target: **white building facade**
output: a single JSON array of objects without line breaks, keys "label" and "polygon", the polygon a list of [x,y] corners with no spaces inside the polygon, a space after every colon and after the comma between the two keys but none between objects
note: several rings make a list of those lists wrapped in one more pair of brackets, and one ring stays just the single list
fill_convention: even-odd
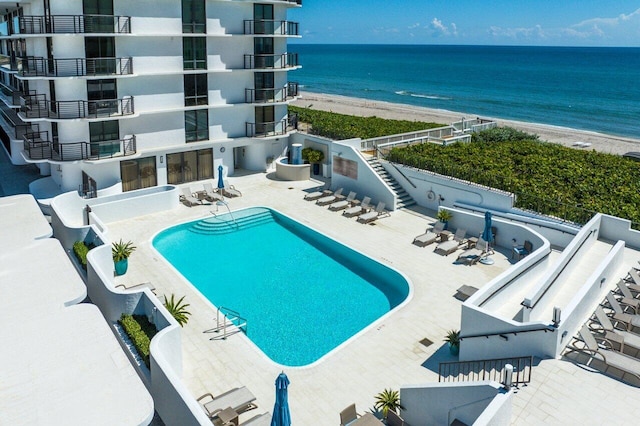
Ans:
[{"label": "white building facade", "polygon": [[288,103],[298,95],[298,84],[288,81],[288,72],[299,67],[297,54],[287,52],[287,39],[300,36],[298,23],[287,21],[287,10],[301,6],[301,0],[27,0],[0,3],[3,16],[0,26],[0,87],[1,91],[0,138],[14,164],[34,163],[60,192],[79,190],[83,196],[95,196],[98,190],[121,186],[123,191],[167,184],[179,184],[217,177],[219,164],[223,166],[225,175],[232,175],[236,169],[265,171],[271,160],[281,154],[287,145],[288,135],[297,128],[297,118],[288,114]]}]

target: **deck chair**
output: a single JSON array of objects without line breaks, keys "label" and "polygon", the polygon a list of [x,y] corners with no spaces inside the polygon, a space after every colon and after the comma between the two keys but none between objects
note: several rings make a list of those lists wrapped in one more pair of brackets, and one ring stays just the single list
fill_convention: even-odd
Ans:
[{"label": "deck chair", "polygon": [[150,282],[143,282],[145,283],[140,283],[132,285],[122,284],[116,285],[115,288],[121,288],[125,290],[138,289],[148,288],[155,294],[156,294],[156,290],[152,283]]},{"label": "deck chair", "polygon": [[243,194],[232,185],[229,185],[225,183],[225,185],[223,189],[222,188],[222,193],[224,196],[231,197],[239,197]]},{"label": "deck chair", "polygon": [[404,426],[405,424],[404,420],[396,413],[393,411],[389,410],[387,413],[386,421],[386,425],[389,426]]},{"label": "deck chair", "polygon": [[467,243],[466,233],[466,229],[458,228],[456,231],[452,240],[445,241],[438,244],[434,251],[445,256],[447,256],[452,253],[458,250],[462,245]]},{"label": "deck chair", "polygon": [[358,217],[357,221],[364,224],[367,224],[372,222],[383,216],[390,215],[388,211],[385,208],[385,202],[379,202],[374,210],[363,214]]},{"label": "deck chair", "polygon": [[219,201],[223,201],[224,199],[223,195],[222,195],[214,190],[213,185],[209,182],[205,183],[204,182],[205,199],[206,199],[211,202]]},{"label": "deck chair", "polygon": [[342,199],[342,194],[343,188],[340,188],[334,192],[333,195],[330,195],[317,199],[316,204],[322,206],[328,205],[333,203]]},{"label": "deck chair", "polygon": [[332,195],[332,191],[331,191],[327,189],[323,189],[325,190],[316,191],[309,193],[304,196],[304,199],[308,201],[314,201],[319,199],[319,198],[327,196]]},{"label": "deck chair", "polygon": [[640,351],[640,335],[623,330],[616,329],[610,319],[604,311],[599,305],[595,310],[595,314],[597,322],[592,322],[589,326],[589,328],[596,332],[603,333],[605,339],[612,343],[617,345],[616,350],[623,353],[625,347],[630,347],[636,351]]},{"label": "deck chair", "polygon": [[271,414],[267,412],[268,413],[263,413],[255,416],[241,423],[242,426],[246,425],[255,426],[271,426],[272,416]]},{"label": "deck chair", "polygon": [[[202,404],[202,406],[209,417],[212,418],[216,416],[218,412],[223,410],[229,406],[239,414],[258,407],[253,403],[257,399],[244,385],[243,387],[231,389],[231,390],[215,397],[211,393],[207,393],[198,398],[197,401]],[[201,401],[207,398],[212,399],[208,402],[204,403]]]},{"label": "deck chair", "polygon": [[440,234],[444,229],[445,223],[438,221],[431,228],[426,230],[426,232],[422,234],[415,237],[412,243],[413,244],[420,247],[425,247],[430,244],[434,243]]},{"label": "deck chair", "polygon": [[522,257],[528,256],[526,255],[530,254],[533,250],[533,246],[532,244],[529,240],[525,240],[523,245],[521,246],[517,246],[513,247],[512,256],[512,258],[516,256],[517,256],[519,261]]},{"label": "deck chair", "polygon": [[576,352],[580,353],[591,354],[591,358],[595,359],[600,358],[606,366],[605,371],[610,367],[632,375],[640,380],[640,360],[622,354],[602,347],[610,346],[610,343],[605,339],[594,336],[584,324],[579,331],[580,340],[572,342],[569,349],[570,352]]},{"label": "deck chair", "polygon": [[345,426],[352,422],[358,419],[357,418],[361,416],[358,412],[357,414],[355,403],[350,405],[340,412],[340,426]]},{"label": "deck chair", "polygon": [[486,241],[481,238],[479,238],[475,246],[460,253],[456,261],[459,261],[468,265],[473,265],[479,261],[487,252],[488,246]]},{"label": "deck chair", "polygon": [[181,187],[182,193],[180,197],[183,202],[190,207],[196,205],[202,204],[202,202],[192,195],[192,193],[189,187],[183,187],[182,189]]},{"label": "deck chair", "polygon": [[457,289],[454,297],[458,299],[459,300],[464,301],[466,300],[478,291],[478,288],[471,286],[467,285],[463,285]]},{"label": "deck chair", "polygon": [[635,293],[634,297],[638,297],[640,293],[640,275],[635,268],[631,268],[628,273],[628,277],[624,279],[627,285],[627,286],[631,291]]},{"label": "deck chair", "polygon": [[640,309],[640,300],[634,298],[632,292],[627,286],[626,282],[621,279],[617,283],[618,290],[623,297],[618,301],[624,305],[628,305],[634,309],[636,314],[637,314]]},{"label": "deck chair", "polygon": [[362,201],[360,205],[351,207],[343,211],[342,214],[343,216],[350,217],[358,216],[361,214],[368,212],[371,208],[370,203],[372,198],[365,196]]},{"label": "deck chair", "polygon": [[347,208],[348,207],[349,207],[352,202],[356,197],[356,193],[352,191],[350,191],[350,192],[345,200],[338,201],[333,203],[329,206],[329,210],[336,211],[342,210]]},{"label": "deck chair", "polygon": [[613,315],[610,317],[615,321],[625,324],[627,331],[634,331],[634,328],[640,332],[640,315],[631,314],[624,311],[623,307],[618,301],[615,297],[613,293],[609,292],[606,297],[608,303],[610,307],[613,311]]}]

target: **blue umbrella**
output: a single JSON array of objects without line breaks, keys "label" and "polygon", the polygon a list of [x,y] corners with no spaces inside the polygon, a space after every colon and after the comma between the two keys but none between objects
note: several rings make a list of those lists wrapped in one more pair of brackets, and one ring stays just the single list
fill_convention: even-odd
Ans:
[{"label": "blue umbrella", "polygon": [[483,240],[487,241],[489,243],[493,242],[492,221],[492,215],[490,211],[486,211],[485,214],[485,226],[483,232],[481,236]]},{"label": "blue umbrella", "polygon": [[275,382],[276,392],[276,397],[271,424],[271,426],[291,426],[291,421],[288,403],[288,393],[287,389],[290,382],[288,378],[283,371],[277,378]]},{"label": "blue umbrella", "polygon": [[218,179],[217,188],[220,189],[221,194],[223,189],[224,189],[223,172],[223,167],[224,166],[220,165],[218,167]]}]

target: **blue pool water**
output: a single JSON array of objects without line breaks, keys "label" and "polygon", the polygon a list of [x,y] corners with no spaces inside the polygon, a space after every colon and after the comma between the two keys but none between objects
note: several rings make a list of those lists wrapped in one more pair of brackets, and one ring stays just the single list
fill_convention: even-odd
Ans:
[{"label": "blue pool water", "polygon": [[409,285],[401,274],[273,210],[265,208],[252,208],[232,213],[235,221],[227,214],[178,225],[160,232],[153,240],[154,247],[215,306],[233,309],[247,319],[247,336],[273,361],[286,366],[303,366],[314,362],[404,301],[409,293]]}]

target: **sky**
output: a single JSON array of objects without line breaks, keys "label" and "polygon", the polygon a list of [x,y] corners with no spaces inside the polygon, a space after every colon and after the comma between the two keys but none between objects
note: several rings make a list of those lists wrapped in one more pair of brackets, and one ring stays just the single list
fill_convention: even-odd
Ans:
[{"label": "sky", "polygon": [[289,10],[287,19],[300,23],[302,39],[290,42],[332,44],[446,44],[471,45],[594,46],[640,46],[640,0],[350,0],[303,0],[303,8]]}]

